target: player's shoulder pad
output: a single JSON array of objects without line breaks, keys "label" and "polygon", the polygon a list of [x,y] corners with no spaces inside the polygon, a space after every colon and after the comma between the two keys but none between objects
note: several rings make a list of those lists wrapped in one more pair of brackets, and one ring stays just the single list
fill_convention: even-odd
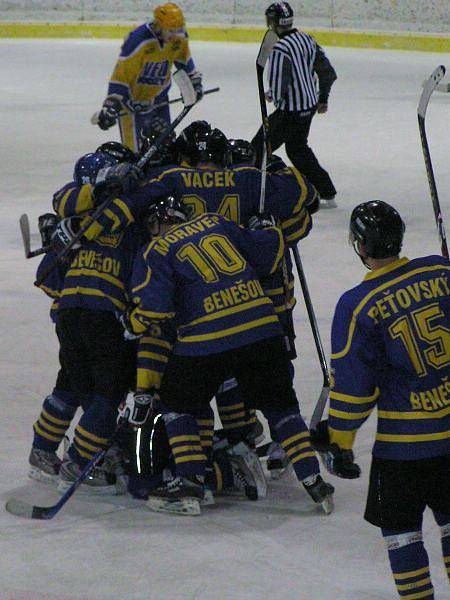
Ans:
[{"label": "player's shoulder pad", "polygon": [[121,58],[127,58],[133,54],[142,44],[147,43],[154,41],[157,42],[156,36],[152,30],[148,25],[148,23],[144,23],[146,24],[141,25],[129,33],[128,37],[125,39],[121,49]]}]

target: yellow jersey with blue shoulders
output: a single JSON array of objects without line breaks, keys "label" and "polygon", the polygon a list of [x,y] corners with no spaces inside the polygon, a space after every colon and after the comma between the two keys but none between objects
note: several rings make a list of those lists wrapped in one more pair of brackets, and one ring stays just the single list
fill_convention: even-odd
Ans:
[{"label": "yellow jersey with blue shoulders", "polygon": [[187,222],[173,227],[166,233],[148,244],[142,255],[137,257],[134,264],[132,296],[135,307],[130,316],[130,321],[135,333],[144,333],[160,322],[172,322],[177,335],[173,349],[174,354],[196,356],[223,352],[268,338],[282,335],[282,330],[270,299],[265,295],[258,278],[276,270],[283,255],[284,245],[281,231],[274,227],[254,232],[243,229],[218,214],[207,213]]},{"label": "yellow jersey with blue shoulders", "polygon": [[330,396],[329,427],[331,441],[343,448],[351,448],[357,431],[376,406],[378,414],[377,432],[373,452],[376,457],[390,460],[415,460],[450,454],[450,261],[439,256],[428,256],[411,260],[403,258],[368,274],[362,283],[342,296],[337,305],[333,321],[331,366],[334,379]]},{"label": "yellow jersey with blue shoulders", "polygon": [[146,23],[131,31],[123,43],[120,54],[108,86],[108,95],[118,96],[125,105],[132,109],[134,103],[149,103],[164,101],[171,86],[171,75],[172,67],[185,70],[191,76],[195,70],[195,65],[190,53],[187,33],[183,36],[177,37],[166,43],[156,35],[152,28],[152,23]]}]

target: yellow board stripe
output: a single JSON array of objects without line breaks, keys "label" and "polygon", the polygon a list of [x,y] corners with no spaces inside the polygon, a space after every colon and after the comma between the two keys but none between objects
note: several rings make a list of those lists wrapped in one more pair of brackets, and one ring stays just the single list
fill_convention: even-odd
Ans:
[{"label": "yellow board stripe", "polygon": [[271,323],[279,323],[277,315],[274,315],[255,320],[249,323],[218,331],[208,334],[188,336],[179,339],[179,342],[185,343],[207,341],[212,339],[216,340],[217,339],[246,331],[250,329],[265,325]]},{"label": "yellow board stripe", "polygon": [[[369,292],[360,302],[353,312],[351,321],[349,327],[347,340],[343,350],[331,354],[331,359],[338,359],[344,357],[348,352],[350,348],[354,332],[356,325],[356,321],[359,314],[367,304],[373,297],[387,288],[389,288],[400,282],[413,277],[419,274],[436,271],[450,271],[450,267],[445,265],[439,265],[437,264],[430,267],[423,267],[415,269],[388,281]],[[405,258],[395,262],[397,266],[402,266],[409,261]]]},{"label": "yellow board stripe", "polygon": [[[306,31],[314,36],[319,44],[326,46],[371,48],[437,52],[450,52],[450,40],[447,36],[436,33],[432,34],[410,33],[371,33],[334,30],[328,31],[310,29]],[[71,38],[94,39],[123,39],[130,31],[130,25],[91,23],[51,23],[37,22],[33,23],[3,22],[0,26],[0,37],[11,38]],[[190,40],[205,41],[247,43],[254,43],[261,42],[265,30],[258,28],[249,28],[228,26],[222,27],[203,27],[189,27]]]}]

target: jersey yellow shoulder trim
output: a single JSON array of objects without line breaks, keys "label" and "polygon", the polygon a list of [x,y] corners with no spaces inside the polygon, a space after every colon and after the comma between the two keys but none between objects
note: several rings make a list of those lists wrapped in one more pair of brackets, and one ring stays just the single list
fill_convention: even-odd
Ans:
[{"label": "jersey yellow shoulder trim", "polygon": [[392,271],[410,262],[406,256],[402,258],[397,260],[389,264],[384,267],[374,270],[369,273],[364,277],[364,281],[373,279],[383,275]]}]

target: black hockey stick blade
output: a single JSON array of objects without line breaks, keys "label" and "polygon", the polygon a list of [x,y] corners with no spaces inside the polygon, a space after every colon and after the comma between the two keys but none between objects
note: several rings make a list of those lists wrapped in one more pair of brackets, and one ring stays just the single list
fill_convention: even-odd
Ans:
[{"label": "black hockey stick blade", "polygon": [[259,52],[256,61],[257,66],[264,68],[271,52],[274,46],[279,39],[277,35],[273,30],[269,29],[266,33],[261,44]]},{"label": "black hockey stick blade", "polygon": [[440,64],[433,72],[425,84],[419,101],[418,110],[418,116],[424,119],[425,117],[430,98],[433,92],[436,88],[444,76],[446,72],[446,67]]},{"label": "black hockey stick blade", "polygon": [[27,214],[22,214],[19,220],[19,224],[24,248],[25,258],[30,258],[31,251],[30,232],[30,228],[28,216]]}]

